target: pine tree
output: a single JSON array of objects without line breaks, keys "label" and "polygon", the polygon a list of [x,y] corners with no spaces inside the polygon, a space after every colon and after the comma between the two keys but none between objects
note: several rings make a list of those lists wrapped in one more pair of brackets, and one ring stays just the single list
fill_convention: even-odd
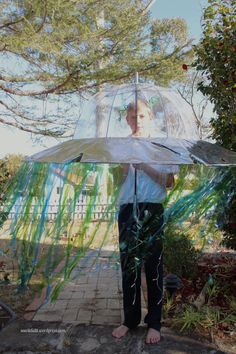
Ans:
[{"label": "pine tree", "polygon": [[[151,22],[149,10],[153,0],[102,0],[98,1],[94,0],[23,0],[19,1],[5,0],[0,3],[0,43],[2,66],[0,81],[0,123],[37,134],[48,135],[59,137],[69,136],[71,132],[68,128],[73,126],[76,113],[78,118],[80,99],[86,93],[93,93],[99,90],[102,84],[109,82],[114,83],[126,82],[133,78],[135,71],[139,71],[142,76],[163,84],[167,84],[172,80],[181,76],[180,68],[189,44],[187,36],[182,36],[181,41],[172,42],[172,46],[160,52],[149,40],[162,35]],[[169,28],[163,23],[161,28],[166,38]],[[73,105],[74,111],[70,110]]]}]

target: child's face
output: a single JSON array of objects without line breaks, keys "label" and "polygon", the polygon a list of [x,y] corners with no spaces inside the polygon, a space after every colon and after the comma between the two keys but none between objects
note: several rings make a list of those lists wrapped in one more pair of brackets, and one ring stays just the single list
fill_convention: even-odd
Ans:
[{"label": "child's face", "polygon": [[132,135],[139,136],[147,136],[148,132],[150,132],[151,126],[151,122],[152,118],[149,109],[143,104],[138,104],[137,113],[137,115],[135,109],[129,111],[126,117],[127,122],[131,129],[132,133]]}]

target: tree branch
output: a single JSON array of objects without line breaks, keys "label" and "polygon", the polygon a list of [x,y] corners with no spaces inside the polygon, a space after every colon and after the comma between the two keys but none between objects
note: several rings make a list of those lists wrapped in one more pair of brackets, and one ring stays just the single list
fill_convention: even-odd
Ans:
[{"label": "tree branch", "polygon": [[157,0],[150,0],[150,1],[146,6],[144,9],[143,8],[141,12],[144,16],[145,15],[156,1]]},{"label": "tree branch", "polygon": [[26,83],[38,81],[47,81],[49,80],[45,78],[44,80],[40,77],[40,73],[39,76],[31,77],[25,77],[27,76],[21,77],[9,77],[1,75],[0,76],[0,80],[3,81],[11,83]]},{"label": "tree branch", "polygon": [[39,33],[43,28],[46,20],[47,14],[47,0],[44,0],[44,12],[43,19],[41,24],[36,31],[36,33]]},{"label": "tree branch", "polygon": [[190,106],[192,110],[194,115],[197,122],[198,127],[201,123],[201,121],[198,117],[196,113],[192,103],[190,102],[192,101],[188,101],[188,100],[182,93],[178,88],[177,90],[178,92],[185,101]]},{"label": "tree branch", "polygon": [[73,76],[74,74],[71,73],[66,79],[65,81],[64,81],[60,84],[49,89],[45,89],[40,91],[25,91],[23,92],[19,90],[15,89],[8,88],[2,84],[0,82],[0,89],[10,94],[12,94],[20,96],[38,96],[52,93],[56,93],[68,83]]},{"label": "tree branch", "polygon": [[0,26],[0,30],[7,27],[8,28],[9,28],[9,26],[11,30],[15,31],[16,30],[12,29],[10,26],[18,23],[24,20],[22,19],[24,18],[21,18],[15,21],[13,21],[7,22],[5,23]]},{"label": "tree branch", "polygon": [[22,119],[26,120],[32,123],[40,123],[42,126],[42,124],[53,123],[53,121],[47,120],[43,120],[43,122],[39,121],[40,120],[30,118],[23,114],[19,111],[14,110],[13,108],[9,106],[4,102],[1,100],[0,99],[0,104],[4,106],[4,107],[15,115],[21,118]]},{"label": "tree branch", "polygon": [[18,123],[14,122],[8,122],[4,119],[0,117],[0,123],[11,126],[23,131],[32,133],[37,135],[41,135],[53,137],[60,138],[66,138],[74,136],[72,135],[74,134],[64,135],[63,135],[59,132],[54,132],[47,130],[36,130],[23,126]]}]

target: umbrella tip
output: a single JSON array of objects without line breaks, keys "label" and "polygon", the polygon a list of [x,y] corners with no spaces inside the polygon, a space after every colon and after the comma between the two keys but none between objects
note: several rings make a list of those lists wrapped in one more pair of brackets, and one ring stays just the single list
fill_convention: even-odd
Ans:
[{"label": "umbrella tip", "polygon": [[137,71],[135,74],[135,83],[138,84],[139,82],[139,75]]}]

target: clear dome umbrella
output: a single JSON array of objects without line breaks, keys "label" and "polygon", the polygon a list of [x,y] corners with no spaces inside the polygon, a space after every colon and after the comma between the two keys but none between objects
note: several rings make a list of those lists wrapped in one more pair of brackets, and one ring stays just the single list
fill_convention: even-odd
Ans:
[{"label": "clear dome umbrella", "polygon": [[[222,148],[214,144],[199,140],[198,129],[191,109],[181,96],[171,89],[160,87],[147,83],[138,83],[138,75],[135,83],[116,86],[108,85],[96,94],[92,98],[83,108],[81,117],[78,121],[73,139],[31,156],[28,160],[42,162],[68,163],[72,162],[120,164],[138,164],[142,163],[173,166],[173,168],[167,167],[166,173],[176,172],[176,165],[200,163],[213,166],[223,166],[236,165],[236,153]],[[142,127],[142,135],[135,134],[131,136],[132,126],[128,121],[128,109],[132,106],[136,116],[136,124],[143,124],[138,122],[138,110],[145,111],[144,115],[149,116],[148,124]],[[137,196],[137,171],[135,167],[134,180],[134,214],[136,214]]]},{"label": "clear dome umbrella", "polygon": [[[108,85],[90,99],[82,108],[81,118],[77,122],[73,139],[57,145],[29,157],[30,161],[63,163],[74,162],[117,163],[147,163],[169,165],[193,164],[197,162],[207,165],[218,166],[236,165],[236,153],[223,148],[215,144],[200,140],[196,123],[192,110],[180,95],[173,90],[147,83],[141,83],[137,83],[114,86]],[[131,137],[131,131],[126,119],[128,106],[132,104],[137,105],[138,102],[143,102],[149,107],[152,117],[143,137]]]},{"label": "clear dome umbrella", "polygon": [[[74,139],[101,137],[127,137],[130,133],[129,128],[125,120],[127,108],[130,103],[140,100],[146,102],[152,111],[153,119],[149,128],[149,135],[152,137],[166,137],[192,139],[198,139],[199,137],[193,114],[188,104],[182,99],[180,95],[173,90],[167,88],[155,86],[152,84],[126,84],[118,86],[108,86],[94,96],[84,107],[82,114],[82,119],[78,121],[75,131]],[[80,128],[83,123],[83,129]]]}]

